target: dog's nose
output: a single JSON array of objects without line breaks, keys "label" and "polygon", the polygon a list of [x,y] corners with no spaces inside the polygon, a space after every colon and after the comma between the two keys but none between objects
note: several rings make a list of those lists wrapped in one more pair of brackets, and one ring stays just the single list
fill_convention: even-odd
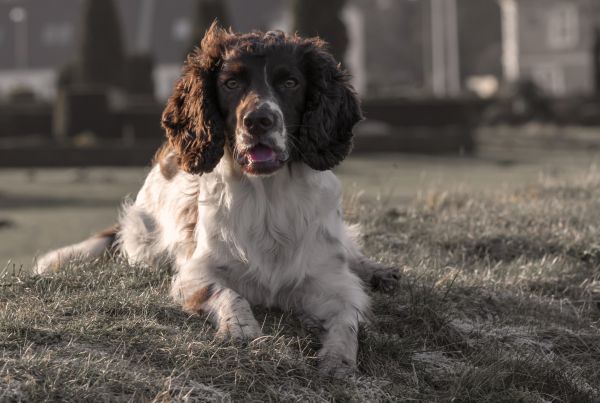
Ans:
[{"label": "dog's nose", "polygon": [[249,133],[253,135],[260,135],[265,133],[272,129],[275,123],[275,119],[272,113],[263,109],[259,109],[248,113],[244,117],[243,122],[244,126]]}]

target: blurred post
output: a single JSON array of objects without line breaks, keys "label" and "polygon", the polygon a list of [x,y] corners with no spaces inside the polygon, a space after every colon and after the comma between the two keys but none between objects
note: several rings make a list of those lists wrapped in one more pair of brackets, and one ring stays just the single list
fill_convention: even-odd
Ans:
[{"label": "blurred post", "polygon": [[363,10],[355,3],[350,2],[342,11],[342,18],[348,29],[348,33],[350,46],[348,46],[345,54],[345,58],[348,68],[352,73],[352,83],[354,87],[359,94],[365,94],[366,88],[365,43],[365,24]]},{"label": "blurred post", "polygon": [[432,84],[434,94],[438,96],[447,96],[458,95],[460,90],[459,42],[458,37],[456,0],[431,0],[431,22],[432,68]]},{"label": "blurred post", "polygon": [[447,95],[455,96],[459,94],[461,89],[460,76],[460,68],[459,45],[457,19],[458,18],[456,0],[443,0],[446,7],[445,14],[446,38],[447,60],[447,77],[448,81],[447,86]]},{"label": "blurred post", "polygon": [[15,25],[15,51],[16,69],[25,69],[28,65],[28,38],[27,15],[27,10],[23,7],[14,7],[9,12],[9,18]]},{"label": "blurred post", "polygon": [[432,52],[432,83],[434,95],[442,96],[446,94],[445,75],[445,69],[443,35],[443,0],[431,0],[431,30]]},{"label": "blurred post", "polygon": [[503,50],[502,59],[504,79],[508,82],[514,82],[518,80],[519,76],[519,48],[518,37],[519,33],[518,28],[518,5],[516,0],[499,0],[502,17],[502,48]]}]

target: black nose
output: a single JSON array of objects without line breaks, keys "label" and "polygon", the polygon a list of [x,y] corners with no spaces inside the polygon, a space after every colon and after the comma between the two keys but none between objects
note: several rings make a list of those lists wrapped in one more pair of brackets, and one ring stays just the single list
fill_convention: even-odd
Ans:
[{"label": "black nose", "polygon": [[244,116],[243,121],[244,126],[249,133],[253,135],[260,135],[265,133],[272,129],[275,123],[275,119],[273,115],[269,110],[259,109],[248,113]]}]

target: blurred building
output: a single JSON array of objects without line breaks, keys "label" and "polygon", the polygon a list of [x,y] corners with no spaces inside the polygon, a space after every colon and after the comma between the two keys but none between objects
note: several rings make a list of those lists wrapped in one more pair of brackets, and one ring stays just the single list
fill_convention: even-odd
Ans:
[{"label": "blurred building", "polygon": [[[0,93],[6,93],[20,86],[32,89],[44,98],[50,98],[55,95],[55,84],[58,69],[74,58],[79,41],[78,36],[84,0],[0,0],[0,80]],[[185,55],[189,49],[192,30],[193,0],[118,0],[114,2],[118,8],[125,47],[128,53],[151,52],[155,62],[155,80],[156,96],[164,99],[171,92],[173,83],[178,76]],[[242,31],[286,26],[287,22],[282,14],[285,4],[278,0],[227,0],[229,16],[235,29]]]},{"label": "blurred building", "polygon": [[483,84],[491,85],[493,91],[502,77],[501,56],[502,52],[501,15],[497,0],[354,0],[360,6],[365,46],[363,53],[365,92],[369,96],[382,97],[420,94],[455,95],[467,88],[479,91]]},{"label": "blurred building", "polygon": [[[456,94],[472,76],[499,79],[500,63],[500,15],[496,0],[349,0],[343,16],[347,24],[351,44],[347,56],[347,64],[355,78],[355,85],[361,93],[377,97],[396,96],[400,94],[433,93],[444,96],[451,88]],[[44,97],[51,98],[55,92],[56,71],[74,57],[78,44],[78,36],[83,0],[0,0],[0,93],[5,93],[18,86],[28,87]],[[189,48],[192,31],[193,0],[120,0],[115,2],[119,10],[125,46],[128,53],[151,52],[155,62],[154,72],[156,95],[163,100],[170,92],[174,81],[178,76],[184,56]],[[291,25],[290,0],[224,0],[226,4],[232,26],[239,31],[279,28],[289,30]]]},{"label": "blurred building", "polygon": [[595,28],[600,27],[600,1],[596,0],[501,0],[503,24],[503,65],[506,78],[513,81],[522,78],[530,78],[550,94],[557,96],[589,94],[593,91],[593,57],[592,53]]}]

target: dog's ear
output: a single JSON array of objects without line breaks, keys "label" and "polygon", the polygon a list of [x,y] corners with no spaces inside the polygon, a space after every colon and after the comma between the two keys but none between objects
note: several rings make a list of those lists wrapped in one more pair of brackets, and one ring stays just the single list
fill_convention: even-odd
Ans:
[{"label": "dog's ear", "polygon": [[353,126],[363,118],[359,101],[355,92],[349,82],[349,77],[329,52],[325,48],[325,43],[317,38],[308,40],[303,59],[308,84],[306,105],[299,133],[300,140],[298,145],[300,158],[313,169],[320,170],[328,170],[340,163],[348,154],[352,148]]},{"label": "dog's ear", "polygon": [[176,152],[179,165],[184,171],[195,174],[211,172],[223,156],[225,143],[224,122],[218,107],[216,88],[216,76],[224,44],[232,34],[220,28],[214,22],[205,35],[199,48],[195,49],[187,58],[181,77],[177,82],[173,93],[169,99],[162,115],[162,125],[166,132],[168,142]]}]

